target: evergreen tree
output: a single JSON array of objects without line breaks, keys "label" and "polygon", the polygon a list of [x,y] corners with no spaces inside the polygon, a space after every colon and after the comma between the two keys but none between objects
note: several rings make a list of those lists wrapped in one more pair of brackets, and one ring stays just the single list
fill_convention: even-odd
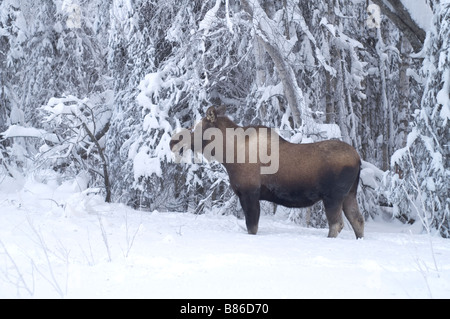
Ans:
[{"label": "evergreen tree", "polygon": [[406,214],[407,218],[420,220],[427,231],[438,229],[443,237],[450,237],[450,196],[448,182],[450,175],[450,154],[449,150],[450,132],[449,128],[450,108],[450,3],[444,1],[434,3],[434,11],[433,26],[426,42],[424,49],[425,58],[422,71],[426,80],[425,89],[420,107],[414,112],[413,127],[407,138],[407,145],[396,152],[392,158],[392,166],[398,166],[400,173],[393,176],[391,195],[398,214]]}]

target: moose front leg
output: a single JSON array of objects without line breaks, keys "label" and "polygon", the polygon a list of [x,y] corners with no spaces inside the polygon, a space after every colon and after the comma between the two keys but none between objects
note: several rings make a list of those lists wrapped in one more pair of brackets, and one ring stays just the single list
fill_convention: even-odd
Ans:
[{"label": "moose front leg", "polygon": [[248,192],[243,192],[238,195],[242,207],[245,215],[247,229],[248,233],[254,235],[257,233],[260,214],[259,191],[246,191]]}]

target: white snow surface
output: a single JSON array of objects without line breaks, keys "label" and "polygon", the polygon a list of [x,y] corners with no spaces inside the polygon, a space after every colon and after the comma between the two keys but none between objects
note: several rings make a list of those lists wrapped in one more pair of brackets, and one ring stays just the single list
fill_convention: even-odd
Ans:
[{"label": "white snow surface", "polygon": [[60,184],[50,178],[28,179],[20,184],[0,175],[0,298],[260,298],[450,298],[450,241],[435,235],[422,234],[417,226],[404,225],[394,221],[367,221],[365,239],[357,240],[347,224],[337,239],[326,239],[327,229],[305,228],[288,220],[288,215],[262,215],[257,236],[248,235],[244,228],[245,222],[234,217],[215,214],[196,215],[189,213],[170,213],[137,211],[120,204],[106,204],[99,195],[74,191],[73,181]]}]

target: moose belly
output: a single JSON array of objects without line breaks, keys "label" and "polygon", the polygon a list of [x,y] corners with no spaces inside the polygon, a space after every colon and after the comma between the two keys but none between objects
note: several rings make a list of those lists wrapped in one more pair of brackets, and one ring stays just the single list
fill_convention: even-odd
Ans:
[{"label": "moose belly", "polygon": [[293,189],[289,188],[273,186],[262,186],[260,192],[260,199],[272,202],[281,205],[288,207],[307,207],[312,205],[318,201],[322,199],[320,195],[317,191],[310,189],[309,190],[297,188]]}]

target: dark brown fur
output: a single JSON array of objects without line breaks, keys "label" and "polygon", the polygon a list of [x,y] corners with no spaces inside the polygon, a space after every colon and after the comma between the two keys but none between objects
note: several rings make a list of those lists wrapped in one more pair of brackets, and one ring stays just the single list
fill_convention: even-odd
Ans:
[{"label": "dark brown fur", "polygon": [[[265,200],[289,207],[308,207],[321,200],[324,205],[329,227],[328,237],[336,237],[343,228],[342,210],[352,226],[357,238],[362,238],[364,234],[364,219],[360,213],[356,199],[360,170],[360,157],[353,147],[341,141],[331,140],[308,144],[292,144],[279,137],[279,170],[274,174],[260,174],[261,163],[243,163],[223,163],[229,175],[231,187],[238,196],[245,214],[247,229],[249,234],[257,234],[260,214],[260,200]],[[218,115],[212,106],[207,112],[206,117],[202,119],[202,127],[203,131],[210,127],[215,127],[221,130],[225,139],[225,129],[239,127],[227,117]],[[170,144],[171,150],[178,141],[175,135]],[[210,141],[203,141],[203,148]],[[194,145],[189,146],[194,150]]]}]

